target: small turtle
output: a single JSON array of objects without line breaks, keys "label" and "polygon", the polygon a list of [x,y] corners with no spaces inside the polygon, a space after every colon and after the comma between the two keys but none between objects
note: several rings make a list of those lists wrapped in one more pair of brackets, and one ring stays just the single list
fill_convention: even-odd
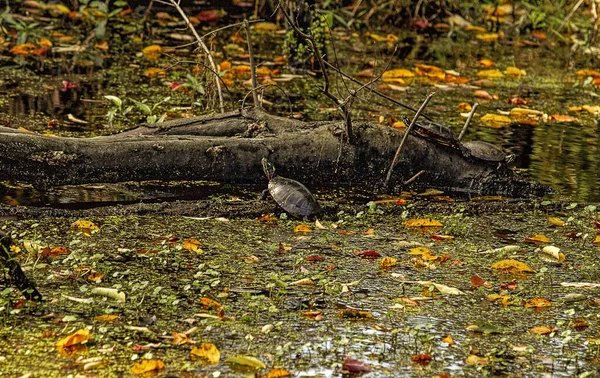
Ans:
[{"label": "small turtle", "polygon": [[464,147],[468,149],[472,158],[491,163],[498,163],[498,169],[503,165],[507,166],[509,164],[514,160],[515,156],[514,154],[508,154],[498,147],[490,143],[483,141],[472,141],[463,143]]},{"label": "small turtle", "polygon": [[[268,186],[268,191],[276,202],[280,206],[287,212],[296,217],[301,217],[306,218],[320,212],[321,209],[317,201],[309,190],[302,184],[295,180],[279,176],[275,176],[275,167],[264,157],[262,161],[263,170],[269,181]],[[266,193],[262,193],[264,198]]]},{"label": "small turtle", "polygon": [[[438,123],[426,121],[424,122],[416,121],[411,130],[416,134],[424,138],[435,142],[461,151],[462,154],[466,156],[468,154],[468,150],[464,148],[455,133],[450,129]],[[403,115],[400,117],[407,127],[412,121],[407,117]]]}]

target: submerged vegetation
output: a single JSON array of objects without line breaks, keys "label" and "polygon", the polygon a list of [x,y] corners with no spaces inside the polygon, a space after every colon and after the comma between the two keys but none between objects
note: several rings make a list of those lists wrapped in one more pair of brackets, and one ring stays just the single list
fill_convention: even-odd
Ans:
[{"label": "submerged vegetation", "polygon": [[[414,108],[431,91],[439,92],[426,112],[458,132],[474,101],[481,105],[466,138],[501,144],[534,179],[553,185],[574,199],[562,202],[538,199],[522,201],[493,198],[458,200],[434,191],[393,198],[336,191],[317,195],[327,210],[317,222],[303,222],[267,214],[257,219],[257,210],[269,207],[244,189],[223,194],[216,189],[195,202],[121,205],[103,213],[75,209],[71,215],[48,208],[0,218],[0,229],[10,234],[16,243],[11,248],[46,299],[41,303],[26,301],[9,286],[0,295],[0,376],[128,376],[154,372],[162,376],[234,377],[337,376],[346,372],[374,377],[395,376],[567,376],[590,377],[599,375],[598,264],[594,257],[600,245],[598,207],[573,202],[597,201],[600,172],[597,93],[600,73],[592,68],[599,57],[596,3],[550,1],[509,3],[461,2],[361,2],[339,9],[336,2],[322,1],[312,15],[320,20],[330,64],[364,83],[381,74],[381,80],[370,87]],[[206,55],[195,48],[177,12],[156,3],[153,8],[136,8],[125,2],[78,1],[76,5],[26,0],[0,14],[0,106],[2,125],[56,135],[84,137],[118,132],[135,125],[214,112],[219,108],[214,76]],[[276,53],[291,36],[282,19],[255,20],[253,4],[241,3],[226,9],[188,10],[191,20],[213,53],[227,109],[241,108],[251,96],[249,56],[242,19],[249,16],[262,106],[272,113],[316,120],[338,117],[334,102],[322,95],[319,67],[309,58],[304,69],[286,66],[287,57]],[[372,119],[383,127],[405,127],[400,121],[405,110],[360,89],[356,97],[345,87],[360,88],[331,70],[331,85],[341,98],[352,98],[352,117]],[[21,197],[4,194],[2,208],[27,204]]]}]

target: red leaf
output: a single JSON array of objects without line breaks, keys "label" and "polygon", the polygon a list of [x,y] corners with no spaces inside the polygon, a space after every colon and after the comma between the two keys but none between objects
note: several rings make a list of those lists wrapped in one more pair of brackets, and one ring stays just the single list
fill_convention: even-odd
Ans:
[{"label": "red leaf", "polygon": [[343,362],[342,369],[343,370],[351,372],[370,372],[371,370],[366,364],[358,360],[348,356],[346,356]]},{"label": "red leaf", "polygon": [[600,229],[600,222],[596,221],[593,222],[596,227],[596,228]]},{"label": "red leaf", "polygon": [[367,250],[365,251],[354,251],[354,254],[363,258],[378,258],[382,256],[377,252],[373,250]]},{"label": "red leaf", "polygon": [[311,255],[313,256],[306,257],[305,260],[308,261],[314,261],[312,262],[320,261],[324,261],[325,259],[324,257],[317,255]]}]

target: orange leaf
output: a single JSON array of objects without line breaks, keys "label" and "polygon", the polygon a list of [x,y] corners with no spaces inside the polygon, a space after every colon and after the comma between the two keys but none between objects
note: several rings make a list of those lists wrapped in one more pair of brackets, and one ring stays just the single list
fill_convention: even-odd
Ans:
[{"label": "orange leaf", "polygon": [[493,66],[495,64],[492,60],[488,59],[483,59],[478,61],[478,65],[488,68]]},{"label": "orange leaf", "polygon": [[552,306],[552,303],[548,300],[544,298],[534,297],[529,301],[525,303],[525,307],[528,308],[533,308],[540,309],[547,308]]},{"label": "orange leaf", "polygon": [[473,94],[475,98],[476,97],[490,100],[494,100],[494,97],[486,91],[484,90],[478,89],[480,90],[475,90]]},{"label": "orange leaf", "polygon": [[138,375],[148,372],[156,370],[160,371],[164,369],[165,365],[162,361],[158,360],[144,360],[134,364],[134,365],[131,369],[131,373]]},{"label": "orange leaf", "polygon": [[579,118],[568,115],[562,115],[556,114],[554,115],[550,115],[549,118],[552,121],[564,123],[579,123]]},{"label": "orange leaf", "polygon": [[18,45],[17,45],[10,49],[10,52],[16,55],[27,56],[34,55],[37,48],[36,46],[30,43],[26,43]]},{"label": "orange leaf", "polygon": [[145,76],[152,79],[155,78],[162,78],[167,76],[167,72],[159,68],[156,68],[152,67],[154,68],[149,68],[144,71],[143,74]]},{"label": "orange leaf", "polygon": [[581,78],[579,79],[584,79],[588,77],[592,77],[597,78],[595,77],[600,77],[600,72],[598,71],[593,70],[589,69],[583,69],[578,71],[577,70],[576,75]]},{"label": "orange leaf", "polygon": [[221,309],[222,305],[218,302],[209,298],[205,297],[201,298],[200,303],[203,308],[207,310],[212,310]]},{"label": "orange leaf", "polygon": [[526,238],[525,241],[534,243],[534,244],[538,245],[542,243],[546,243],[550,242],[550,239],[544,235],[536,234],[536,235]]},{"label": "orange leaf", "polygon": [[79,329],[75,333],[60,340],[54,345],[58,348],[60,348],[71,347],[69,346],[80,344],[92,338],[90,334],[90,329]]},{"label": "orange leaf", "polygon": [[278,30],[278,26],[276,24],[269,22],[258,22],[254,24],[254,30],[259,31],[276,31]]},{"label": "orange leaf", "polygon": [[430,355],[426,354],[419,354],[415,355],[411,355],[413,356],[411,358],[413,362],[416,362],[420,364],[428,364],[432,359],[432,357]]},{"label": "orange leaf", "polygon": [[187,334],[173,331],[172,334],[173,338],[172,343],[174,345],[187,345],[185,344],[191,345],[195,344],[195,340],[194,342]]},{"label": "orange leaf", "polygon": [[267,374],[261,377],[262,378],[275,378],[290,377],[291,373],[290,372],[283,369],[282,369],[275,368],[270,370]]},{"label": "orange leaf", "polygon": [[475,37],[480,40],[487,42],[492,42],[497,41],[500,37],[501,35],[498,33],[480,33],[475,35]]},{"label": "orange leaf", "polygon": [[444,79],[446,75],[445,71],[441,68],[436,66],[421,64],[417,64],[415,68],[415,74],[418,76],[424,76],[442,80]]},{"label": "orange leaf", "polygon": [[482,286],[485,284],[485,280],[478,276],[474,275],[470,277],[470,278],[472,285],[474,288]]},{"label": "orange leaf", "polygon": [[555,331],[555,329],[551,327],[544,325],[539,325],[541,326],[536,326],[529,329],[530,332],[533,333],[540,335],[548,335]]},{"label": "orange leaf", "polygon": [[160,56],[162,49],[162,47],[158,45],[151,45],[146,47],[141,51],[146,59],[151,60],[157,60]]}]

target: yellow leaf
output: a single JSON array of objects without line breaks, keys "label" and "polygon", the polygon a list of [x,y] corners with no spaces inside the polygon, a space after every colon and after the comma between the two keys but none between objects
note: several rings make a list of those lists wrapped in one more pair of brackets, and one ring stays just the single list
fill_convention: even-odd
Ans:
[{"label": "yellow leaf", "polygon": [[259,31],[276,31],[279,29],[276,24],[269,22],[258,22],[254,24],[254,30]]},{"label": "yellow leaf", "polygon": [[201,253],[203,253],[203,250],[199,247],[203,244],[202,243],[196,239],[185,239],[183,242],[182,248],[192,252]]},{"label": "yellow leaf", "polygon": [[425,247],[415,247],[417,248],[413,248],[407,253],[410,255],[432,255],[433,253],[432,251]]},{"label": "yellow leaf", "polygon": [[398,41],[398,37],[397,36],[392,34],[388,34],[387,36],[383,36],[373,33],[368,33],[365,35],[377,41],[383,42],[394,43]]},{"label": "yellow leaf", "polygon": [[444,337],[440,340],[443,340],[441,341],[449,345],[453,345],[454,343],[452,338],[450,334],[449,334],[445,337]]},{"label": "yellow leaf", "polygon": [[496,269],[505,270],[515,273],[534,273],[535,271],[525,264],[516,260],[510,259],[505,259],[507,260],[502,260],[495,263],[491,266],[492,269]]},{"label": "yellow leaf", "polygon": [[554,330],[554,328],[545,325],[541,325],[539,326],[535,326],[529,329],[530,332],[533,333],[541,335],[547,335],[551,334]]},{"label": "yellow leaf", "polygon": [[527,117],[525,116],[534,117],[543,117],[545,113],[544,112],[532,109],[515,107],[511,109],[510,114],[511,116],[516,117]]},{"label": "yellow leaf", "polygon": [[266,366],[263,362],[254,357],[248,356],[239,355],[237,356],[230,357],[224,362],[242,365],[252,367],[256,369],[264,369]]},{"label": "yellow leaf", "polygon": [[161,50],[162,52],[162,47],[158,45],[151,45],[146,47],[141,51],[146,59],[151,60],[157,60],[160,56]]},{"label": "yellow leaf", "polygon": [[270,370],[267,374],[261,377],[262,378],[277,378],[290,377],[291,373],[290,372],[283,369],[282,369],[275,368]]},{"label": "yellow leaf", "polygon": [[145,76],[152,79],[153,78],[162,78],[167,76],[167,72],[159,68],[156,68],[152,67],[154,68],[149,68],[144,71],[143,74]]},{"label": "yellow leaf", "polygon": [[555,114],[554,114],[549,116],[549,120],[551,121],[565,123],[578,123],[580,122],[578,118],[569,115]]},{"label": "yellow leaf", "polygon": [[495,64],[492,60],[488,59],[481,59],[483,60],[479,60],[478,63],[480,66],[488,68],[493,66]]},{"label": "yellow leaf", "polygon": [[135,363],[131,370],[132,373],[138,375],[148,372],[156,370],[160,371],[164,369],[165,365],[162,361],[158,360],[142,360],[142,361]]},{"label": "yellow leaf", "polygon": [[190,344],[188,345],[193,345],[196,343],[186,334],[173,331],[172,334],[173,338],[172,343],[174,345],[183,345]]},{"label": "yellow leaf", "polygon": [[490,294],[486,296],[486,299],[491,302],[498,303],[498,302],[502,304],[505,307],[513,303],[508,295]]},{"label": "yellow leaf", "polygon": [[513,121],[508,117],[502,115],[494,114],[487,114],[481,117],[481,121],[488,126],[492,127],[493,128],[500,128],[509,124]]},{"label": "yellow leaf", "polygon": [[465,27],[466,32],[467,31],[473,31],[477,33],[483,33],[487,31],[488,30],[483,27],[473,25],[469,25]]},{"label": "yellow leaf", "polygon": [[443,227],[443,224],[440,222],[431,218],[419,218],[417,219],[410,219],[404,222],[403,225],[405,227]]},{"label": "yellow leaf", "polygon": [[400,69],[394,69],[385,71],[382,76],[383,81],[386,81],[386,79],[395,78],[411,78],[415,76],[415,75],[412,71],[405,69]]},{"label": "yellow leaf", "polygon": [[538,245],[541,243],[546,243],[550,242],[550,239],[543,235],[537,234],[533,236],[527,238],[524,240],[528,242],[532,242],[537,245]]},{"label": "yellow leaf", "polygon": [[497,69],[491,69],[487,70],[482,70],[477,73],[478,78],[479,77],[488,78],[502,78],[505,76]]},{"label": "yellow leaf", "polygon": [[560,219],[561,218],[555,217],[548,217],[548,221],[554,225],[557,226],[561,227],[564,226],[565,222]]},{"label": "yellow leaf", "polygon": [[518,68],[516,67],[510,66],[505,69],[504,74],[517,77],[524,76],[526,76],[526,71]]},{"label": "yellow leaf", "polygon": [[600,245],[600,235],[596,236],[596,237],[593,242],[593,244]]},{"label": "yellow leaf", "polygon": [[99,321],[112,321],[117,319],[121,316],[112,314],[107,314],[105,315],[99,315],[94,317],[94,320]]},{"label": "yellow leaf", "polygon": [[294,232],[297,233],[311,233],[312,231],[312,230],[309,225],[305,224],[299,224],[294,228]]},{"label": "yellow leaf", "polygon": [[385,257],[380,260],[379,261],[379,268],[383,270],[386,270],[397,265],[397,259],[393,257]]},{"label": "yellow leaf", "polygon": [[484,357],[480,357],[475,355],[470,355],[466,358],[465,362],[466,364],[471,365],[486,365],[489,363],[488,358]]},{"label": "yellow leaf", "polygon": [[82,232],[87,235],[98,231],[99,227],[92,222],[84,219],[80,219],[71,224],[71,229],[74,231],[78,232]]},{"label": "yellow leaf", "polygon": [[418,76],[425,76],[437,79],[442,80],[444,79],[446,75],[445,71],[441,68],[436,66],[421,64],[417,64],[415,68],[415,74]]},{"label": "yellow leaf", "polygon": [[200,347],[195,347],[191,350],[191,354],[199,357],[205,360],[210,364],[218,364],[220,360],[220,352],[214,344],[208,343],[202,343]]},{"label": "yellow leaf", "polygon": [[47,7],[47,10],[51,12],[54,15],[65,15],[70,13],[70,9],[64,5],[60,4],[52,4]]},{"label": "yellow leaf", "polygon": [[80,344],[90,339],[91,339],[90,330],[88,329],[80,329],[74,333],[58,341],[55,345],[57,348],[61,348],[70,347],[70,346]]},{"label": "yellow leaf", "polygon": [[45,38],[41,38],[36,41],[37,45],[42,46],[52,47],[53,45],[51,41],[49,39]]},{"label": "yellow leaf", "polygon": [[477,33],[475,37],[480,40],[487,42],[492,42],[496,41],[500,38],[500,34],[498,33]]}]

